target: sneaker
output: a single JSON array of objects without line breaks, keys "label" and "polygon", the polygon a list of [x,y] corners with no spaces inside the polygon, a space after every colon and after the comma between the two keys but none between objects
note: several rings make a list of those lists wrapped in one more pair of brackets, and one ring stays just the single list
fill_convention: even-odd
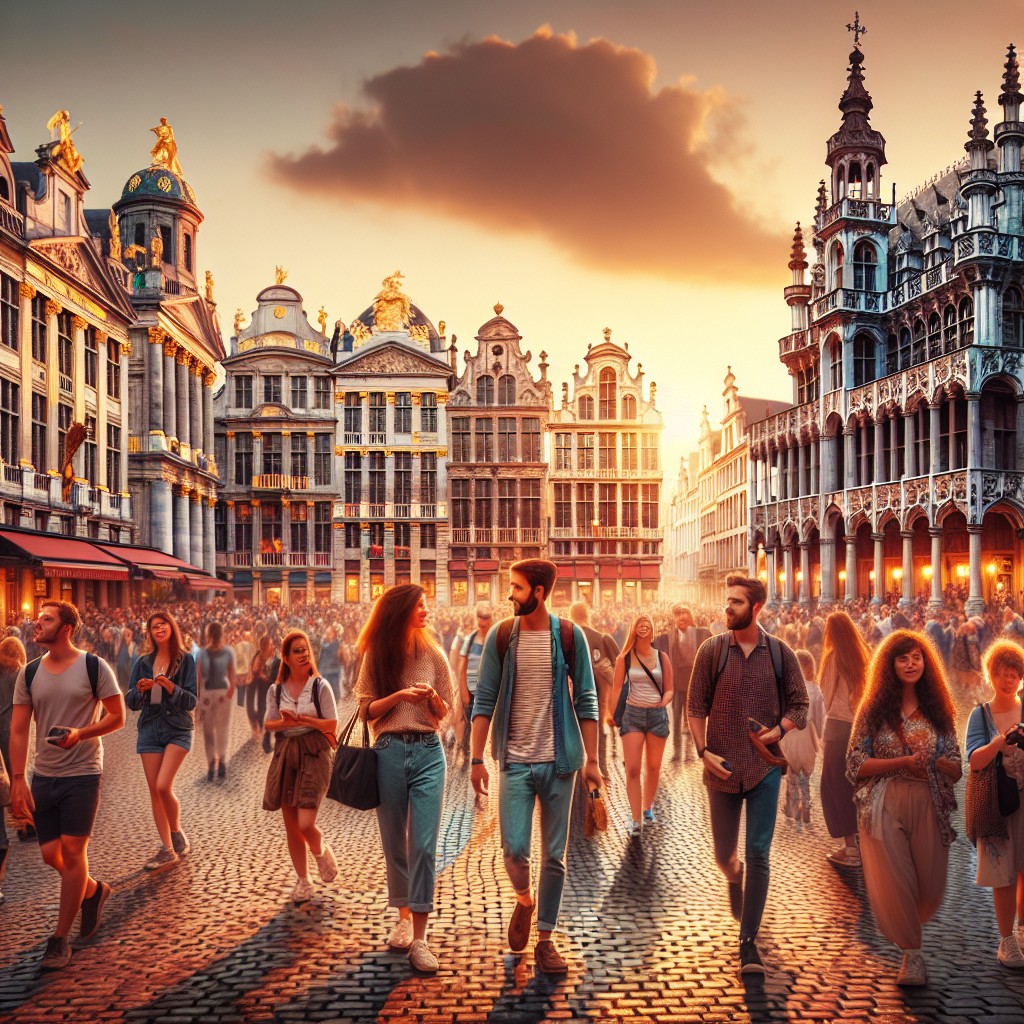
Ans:
[{"label": "sneaker", "polygon": [[314,891],[310,881],[306,878],[299,878],[293,890],[291,898],[296,905],[309,901],[314,896]]},{"label": "sneaker", "polygon": [[514,953],[520,953],[526,948],[529,939],[532,917],[534,910],[534,904],[525,905],[517,900],[508,928],[508,939],[510,950]]},{"label": "sneaker", "polygon": [[629,839],[634,840],[639,840],[642,835],[642,829],[641,822],[633,820],[630,825],[628,835]]},{"label": "sneaker", "polygon": [[220,779],[226,779],[226,764],[222,761],[218,763],[217,776]]},{"label": "sneaker", "polygon": [[747,938],[740,941],[740,975],[765,975],[765,969],[753,938]]},{"label": "sneaker", "polygon": [[102,881],[97,881],[97,888],[92,897],[86,897],[81,904],[80,938],[88,939],[96,932],[99,926],[104,905],[112,893],[111,887]]},{"label": "sneaker", "polygon": [[207,782],[213,782],[215,778],[215,769],[212,765],[208,768],[207,777]]},{"label": "sneaker", "polygon": [[171,833],[172,845],[174,852],[181,858],[187,856],[191,850],[191,843],[182,831],[175,831]]},{"label": "sneaker", "polygon": [[896,983],[902,986],[924,986],[927,982],[927,975],[925,963],[920,951],[905,951],[903,957]]},{"label": "sneaker", "polygon": [[321,880],[325,882],[330,882],[334,880],[338,873],[338,865],[334,853],[327,841],[323,839],[322,848],[322,853],[314,858],[317,864]]},{"label": "sneaker", "polygon": [[827,859],[835,866],[841,868],[857,868],[861,867],[861,859],[859,851],[856,847],[843,846],[831,852],[827,855]]},{"label": "sneaker", "polygon": [[1007,967],[1015,969],[1024,969],[1024,956],[1019,947],[1018,942],[1014,935],[1009,935],[1001,939],[998,947],[997,956],[998,962]]},{"label": "sneaker", "polygon": [[728,882],[728,893],[731,916],[738,922],[742,916],[743,894],[743,880],[744,870],[741,862],[740,869],[740,875],[738,880]]},{"label": "sneaker", "polygon": [[425,973],[436,973],[440,967],[436,956],[432,953],[424,940],[416,940],[411,943],[408,956],[411,965],[415,970]]},{"label": "sneaker", "polygon": [[556,948],[551,939],[537,941],[534,952],[536,966],[542,973],[554,975],[565,975],[568,971],[568,964]]},{"label": "sneaker", "polygon": [[645,826],[657,824],[657,819],[653,807],[643,811],[643,823]]},{"label": "sneaker", "polygon": [[413,930],[411,917],[400,918],[391,933],[388,942],[388,946],[393,949],[405,951],[410,949],[413,939]]},{"label": "sneaker", "polygon": [[178,854],[172,849],[161,847],[155,855],[145,864],[144,869],[150,872],[158,872],[169,869],[179,861]]},{"label": "sneaker", "polygon": [[43,970],[54,970],[63,968],[69,963],[72,957],[72,951],[67,937],[52,936],[48,941],[40,965]]}]

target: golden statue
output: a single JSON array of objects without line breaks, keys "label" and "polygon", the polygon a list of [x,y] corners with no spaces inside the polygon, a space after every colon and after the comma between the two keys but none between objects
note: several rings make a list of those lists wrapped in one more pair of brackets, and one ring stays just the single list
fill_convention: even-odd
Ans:
[{"label": "golden statue", "polygon": [[284,283],[288,275],[288,271],[281,265],[277,265],[275,269],[275,284],[280,285]]},{"label": "golden statue", "polygon": [[244,318],[243,310],[240,307],[236,309],[234,317],[234,332],[236,336],[242,331],[242,322]]},{"label": "golden statue", "polygon": [[362,342],[371,336],[371,332],[363,322],[357,319],[349,326],[349,332],[352,336],[355,342]]},{"label": "golden statue", "polygon": [[122,255],[122,247],[119,230],[119,224],[116,212],[111,207],[109,215],[108,222],[110,230],[110,236],[109,257],[114,260],[120,262]]},{"label": "golden statue", "polygon": [[51,138],[56,128],[59,137],[50,150],[51,156],[61,162],[67,171],[72,174],[79,173],[85,160],[77,150],[71,137],[81,124],[70,129],[70,115],[68,110],[58,110],[50,119],[47,124],[47,129],[51,134]]},{"label": "golden statue", "polygon": [[328,316],[323,305],[319,309],[317,318],[320,326],[321,333],[326,336],[326,328]]},{"label": "golden statue", "polygon": [[[124,258],[137,261],[140,256],[145,258],[146,254],[146,249],[140,245],[132,244],[124,249],[123,254]],[[137,270],[138,268],[138,263],[136,262]]]},{"label": "golden statue", "polygon": [[167,118],[161,117],[160,124],[150,129],[157,136],[157,140],[151,152],[152,165],[165,168],[178,176],[182,176],[182,171],[178,159],[176,142],[173,129],[167,122]]},{"label": "golden statue", "polygon": [[399,270],[382,281],[382,289],[374,301],[374,321],[376,329],[382,331],[398,331],[407,326],[411,318],[410,299],[402,292],[400,282],[403,276]]},{"label": "golden statue", "polygon": [[150,245],[151,263],[151,268],[160,268],[163,258],[163,242],[159,230],[153,234]]},{"label": "golden statue", "polygon": [[446,322],[444,320],[440,320],[438,326],[438,334],[442,337],[446,336],[445,335]]},{"label": "golden statue", "polygon": [[206,270],[205,275],[205,297],[208,302],[213,303],[214,301],[214,278],[211,271]]}]

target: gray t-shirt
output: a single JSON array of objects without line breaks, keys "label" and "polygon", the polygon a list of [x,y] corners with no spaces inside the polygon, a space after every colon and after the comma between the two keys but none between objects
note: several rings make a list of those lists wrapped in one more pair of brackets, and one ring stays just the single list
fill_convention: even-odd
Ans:
[{"label": "gray t-shirt", "polygon": [[47,735],[51,727],[84,728],[98,720],[102,711],[101,700],[121,694],[114,672],[103,659],[99,659],[98,700],[93,698],[86,665],[86,656],[84,652],[68,668],[58,675],[49,672],[44,661],[40,662],[32,683],[31,692],[25,687],[24,670],[19,672],[15,686],[14,703],[31,706],[36,725],[36,774],[49,777],[65,777],[101,774],[103,769],[103,749],[100,737],[87,739],[66,750],[47,742]]}]

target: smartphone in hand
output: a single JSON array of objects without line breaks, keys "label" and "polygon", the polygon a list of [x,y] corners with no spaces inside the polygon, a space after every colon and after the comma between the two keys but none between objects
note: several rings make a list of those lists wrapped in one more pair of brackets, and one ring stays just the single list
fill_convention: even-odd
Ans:
[{"label": "smartphone in hand", "polygon": [[63,740],[70,732],[70,728],[55,726],[48,731],[47,738],[47,742],[52,745],[59,746]]}]

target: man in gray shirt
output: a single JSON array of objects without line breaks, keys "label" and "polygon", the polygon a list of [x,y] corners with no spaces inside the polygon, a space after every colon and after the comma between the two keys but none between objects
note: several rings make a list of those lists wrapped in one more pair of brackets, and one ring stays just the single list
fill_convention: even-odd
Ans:
[{"label": "man in gray shirt", "polygon": [[[106,662],[73,646],[72,639],[81,622],[77,608],[69,602],[46,601],[40,609],[35,640],[48,652],[19,673],[15,688],[10,747],[12,784],[11,805],[15,816],[33,819],[43,860],[60,874],[61,884],[58,924],[45,950],[41,966],[51,969],[64,967],[72,957],[67,935],[80,909],[82,939],[94,934],[112,887],[89,876],[87,848],[98,808],[103,759],[101,737],[124,726],[125,706],[114,672]],[[25,777],[30,719],[36,719],[36,764],[30,789]]]}]

